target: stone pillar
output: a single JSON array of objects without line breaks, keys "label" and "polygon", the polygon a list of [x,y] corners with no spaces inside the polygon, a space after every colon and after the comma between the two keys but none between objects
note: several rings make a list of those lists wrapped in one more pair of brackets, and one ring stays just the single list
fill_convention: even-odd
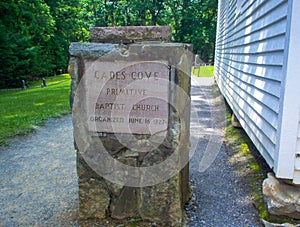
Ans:
[{"label": "stone pillar", "polygon": [[77,168],[79,180],[80,218],[85,219],[99,219],[112,218],[116,219],[135,218],[156,222],[160,225],[173,226],[181,226],[183,218],[184,205],[188,198],[189,121],[190,115],[190,74],[192,59],[191,45],[176,43],[170,43],[171,33],[171,27],[116,27],[114,28],[92,28],[91,33],[92,43],[72,43],[70,47],[70,54],[69,71],[72,77],[71,96],[75,143],[77,151]]}]

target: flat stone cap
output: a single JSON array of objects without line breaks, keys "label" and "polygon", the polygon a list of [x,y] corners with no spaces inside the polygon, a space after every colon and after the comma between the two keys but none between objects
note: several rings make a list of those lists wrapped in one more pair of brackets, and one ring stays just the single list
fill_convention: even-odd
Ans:
[{"label": "flat stone cap", "polygon": [[91,28],[90,34],[91,42],[98,43],[131,43],[145,41],[161,41],[170,42],[172,35],[172,30],[170,26],[124,26],[122,27],[97,27]]}]

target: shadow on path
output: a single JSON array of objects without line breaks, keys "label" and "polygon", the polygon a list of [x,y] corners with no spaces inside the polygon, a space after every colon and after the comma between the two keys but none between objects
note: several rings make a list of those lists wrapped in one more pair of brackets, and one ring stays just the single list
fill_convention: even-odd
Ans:
[{"label": "shadow on path", "polygon": [[[224,140],[224,132],[226,119],[223,99],[212,77],[192,77],[192,90],[191,94],[192,98],[192,111],[191,126],[191,135],[193,139],[198,139],[195,152],[190,161],[190,181],[193,191],[193,196],[190,204],[186,206],[188,221],[190,227],[208,226],[262,226],[257,210],[253,206],[249,188],[251,185],[245,185],[242,179],[229,161],[230,157],[227,155]],[[208,164],[202,169],[200,163]],[[207,158],[208,154],[212,156],[207,163]],[[197,118],[195,121],[195,112]],[[209,144],[216,144],[214,146]]]},{"label": "shadow on path", "polygon": [[[0,226],[78,226],[77,220],[78,214],[78,190],[76,168],[76,155],[73,145],[73,134],[71,114],[61,118],[53,119],[46,122],[45,126],[39,128],[33,133],[24,137],[17,137],[11,145],[0,149]],[[252,203],[248,188],[232,166],[226,153],[226,148],[223,144],[223,134],[222,127],[217,126],[225,119],[222,115],[222,105],[218,104],[220,96],[212,78],[193,78],[191,126],[191,139],[195,142],[192,148],[195,152],[191,160],[190,169],[190,180],[194,192],[191,204],[186,207],[188,218],[189,226],[193,227],[206,226],[260,226],[259,217]]]}]

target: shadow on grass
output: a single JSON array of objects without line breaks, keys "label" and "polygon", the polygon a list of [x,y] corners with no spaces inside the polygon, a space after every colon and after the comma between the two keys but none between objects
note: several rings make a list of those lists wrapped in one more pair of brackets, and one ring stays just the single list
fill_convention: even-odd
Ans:
[{"label": "shadow on grass", "polygon": [[31,132],[37,126],[43,125],[44,120],[54,117],[57,117],[71,112],[69,103],[70,85],[70,77],[67,81],[64,75],[61,79],[65,81],[58,83],[57,84],[43,88],[34,88],[25,90],[11,91],[6,91],[0,92],[0,122],[1,126],[0,131],[0,146],[7,145],[9,144],[9,138],[18,135],[25,135]]}]

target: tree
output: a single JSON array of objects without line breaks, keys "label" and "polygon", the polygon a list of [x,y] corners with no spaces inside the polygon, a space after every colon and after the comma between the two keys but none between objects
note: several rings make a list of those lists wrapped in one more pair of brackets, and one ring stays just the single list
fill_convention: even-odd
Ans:
[{"label": "tree", "polygon": [[[55,72],[63,71],[67,68],[68,62],[68,50],[70,42],[87,41],[89,38],[88,32],[89,28],[89,24],[86,24],[83,19],[84,19],[82,14],[83,8],[88,6],[85,1],[73,0],[46,0],[47,5],[50,7],[50,12],[53,18],[55,18],[55,30],[54,35],[51,39],[51,44],[50,48],[51,50],[51,54],[54,58]],[[85,18],[88,20],[91,18]]]},{"label": "tree", "polygon": [[0,10],[1,24],[0,22],[1,38],[0,52],[2,65],[0,70],[1,76],[1,87],[6,86],[21,86],[21,79],[26,79],[30,76],[39,76],[52,69],[51,58],[49,55],[49,49],[48,49],[50,38],[53,34],[53,26],[54,22],[50,16],[48,6],[41,0],[22,0],[18,1],[8,0],[0,2]]},{"label": "tree", "polygon": [[[176,41],[181,42],[193,43],[194,48],[194,52],[200,55],[200,58],[205,62],[213,62],[214,56],[214,49],[216,32],[217,12],[217,0],[183,0],[181,9],[180,11],[181,15],[177,16],[176,20],[180,19],[181,22],[176,24],[176,32],[174,36]],[[178,6],[178,1],[173,1],[176,2]]]},{"label": "tree", "polygon": [[30,71],[30,75],[40,77],[46,75],[50,75],[55,67],[54,61],[54,57],[51,51],[51,41],[54,36],[55,26],[54,28],[55,22],[50,13],[50,7],[41,0],[27,0],[23,2],[22,11],[26,12],[27,17],[25,21],[23,26],[27,28],[28,36],[31,40],[30,46],[28,50],[30,54],[30,65],[29,63]]},{"label": "tree", "polygon": [[50,75],[66,70],[68,65],[68,49],[71,42],[84,41],[89,41],[89,29],[94,26],[118,26],[141,25],[168,25],[173,27],[173,41],[192,43],[194,47],[194,52],[199,54],[204,62],[212,62],[214,55],[214,47],[216,31],[217,9],[217,0],[94,0],[1,0],[0,5],[0,58],[1,62],[0,75],[0,87],[12,87],[21,86],[21,80],[31,77],[38,77]]}]

